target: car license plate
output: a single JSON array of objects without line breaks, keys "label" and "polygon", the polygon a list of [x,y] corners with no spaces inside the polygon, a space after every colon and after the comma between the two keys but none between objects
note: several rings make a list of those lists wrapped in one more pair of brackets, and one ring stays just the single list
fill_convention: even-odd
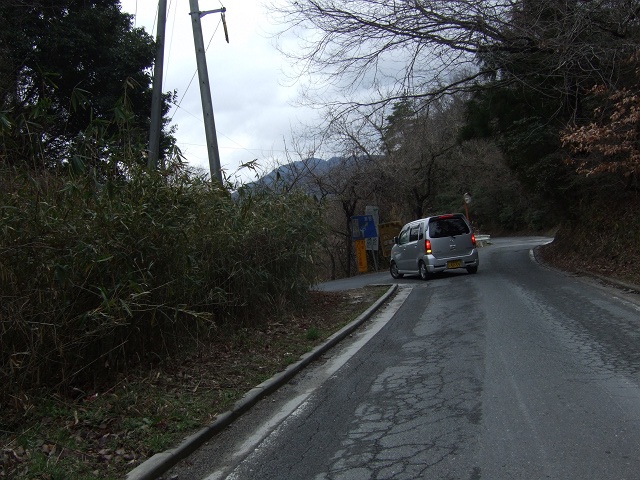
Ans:
[{"label": "car license plate", "polygon": [[462,266],[462,261],[460,260],[456,260],[458,261],[448,261],[447,263],[447,267],[448,269],[461,268]]}]

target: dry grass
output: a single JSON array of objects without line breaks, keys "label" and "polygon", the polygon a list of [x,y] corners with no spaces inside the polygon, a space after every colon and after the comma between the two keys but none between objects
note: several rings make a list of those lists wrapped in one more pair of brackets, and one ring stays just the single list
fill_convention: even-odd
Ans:
[{"label": "dry grass", "polygon": [[373,287],[347,292],[313,292],[304,311],[292,312],[278,318],[265,318],[258,322],[260,327],[226,332],[215,341],[201,344],[197,350],[160,363],[153,369],[128,372],[115,382],[76,390],[69,397],[27,390],[21,398],[14,398],[14,404],[1,409],[0,456],[0,478],[55,480],[72,478],[76,479],[121,478],[138,464],[154,454],[174,446],[186,436],[211,422],[250,389],[284,368],[363,312],[386,291],[386,287]]},{"label": "dry grass", "polygon": [[610,199],[600,200],[589,203],[580,210],[581,217],[589,220],[562,227],[557,233],[553,243],[541,247],[539,251],[544,261],[562,270],[579,273],[589,273],[614,279],[640,286],[640,204],[640,196],[630,193],[620,194]]},{"label": "dry grass", "polygon": [[567,251],[553,244],[549,244],[541,247],[539,251],[542,257],[543,261],[557,268],[562,270],[581,274],[586,273],[610,278],[633,285],[640,286],[640,270],[637,268],[640,263],[640,251],[636,250],[629,251],[625,256],[624,262],[614,262],[610,258],[586,255],[579,252],[571,251]]}]

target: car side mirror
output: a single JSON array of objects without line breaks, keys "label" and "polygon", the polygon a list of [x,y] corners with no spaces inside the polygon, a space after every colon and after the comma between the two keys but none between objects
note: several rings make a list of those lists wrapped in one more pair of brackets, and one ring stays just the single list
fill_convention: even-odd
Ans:
[{"label": "car side mirror", "polygon": [[393,237],[394,244],[398,244],[398,237],[396,236],[397,237]]}]

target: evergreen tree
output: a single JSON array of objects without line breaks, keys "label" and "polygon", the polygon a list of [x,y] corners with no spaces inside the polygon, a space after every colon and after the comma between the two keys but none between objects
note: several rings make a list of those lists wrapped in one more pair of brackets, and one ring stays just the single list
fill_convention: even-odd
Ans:
[{"label": "evergreen tree", "polygon": [[[9,164],[27,163],[35,168],[55,168],[74,159],[104,167],[104,162],[131,152],[139,157],[147,141],[151,99],[151,77],[155,51],[153,38],[142,29],[132,28],[132,17],[121,11],[119,0],[11,0],[0,11],[0,97],[1,133],[3,140],[2,161]],[[165,149],[172,139],[164,138]]]}]

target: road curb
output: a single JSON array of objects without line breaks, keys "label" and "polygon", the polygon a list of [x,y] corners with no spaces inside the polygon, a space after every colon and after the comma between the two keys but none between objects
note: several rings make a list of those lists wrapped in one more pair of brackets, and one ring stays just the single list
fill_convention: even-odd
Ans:
[{"label": "road curb", "polygon": [[604,283],[607,283],[616,287],[623,290],[627,290],[635,293],[640,294],[640,286],[608,277],[595,273],[579,269],[578,268],[575,272],[581,275],[588,276],[595,278],[599,280]]},{"label": "road curb", "polygon": [[248,410],[261,399],[272,393],[290,380],[310,363],[315,360],[350,334],[373,315],[395,292],[398,286],[394,284],[377,301],[356,319],[331,336],[323,343],[304,355],[296,362],[246,393],[230,410],[219,415],[213,423],[188,437],[176,448],[156,454],[138,466],[127,474],[126,480],[153,480],[167,471],[192,453]]},{"label": "road curb", "polygon": [[[619,289],[630,291],[637,294],[640,294],[640,286],[595,273],[581,269],[576,269],[573,273],[578,275],[595,278],[604,283],[607,283]],[[539,246],[531,249],[531,255],[532,259],[542,266],[567,273],[572,273],[554,267],[543,260],[538,253]]]}]

